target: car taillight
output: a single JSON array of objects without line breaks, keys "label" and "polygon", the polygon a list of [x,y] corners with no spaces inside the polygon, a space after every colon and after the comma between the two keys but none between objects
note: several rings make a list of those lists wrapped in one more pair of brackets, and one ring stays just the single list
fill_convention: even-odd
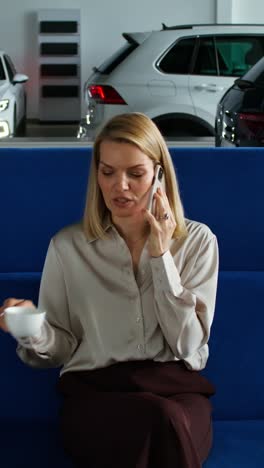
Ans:
[{"label": "car taillight", "polygon": [[95,99],[98,103],[105,104],[112,104],[125,105],[126,103],[122,97],[120,95],[113,87],[106,85],[89,85],[88,88],[88,93],[91,98]]},{"label": "car taillight", "polygon": [[247,137],[257,139],[263,141],[264,141],[264,114],[262,113],[239,113],[238,116],[240,128],[243,132],[244,133],[246,133]]}]

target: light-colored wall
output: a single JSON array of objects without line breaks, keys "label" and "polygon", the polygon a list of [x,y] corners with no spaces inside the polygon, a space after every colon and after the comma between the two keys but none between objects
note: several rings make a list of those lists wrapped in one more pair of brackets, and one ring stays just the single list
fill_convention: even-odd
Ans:
[{"label": "light-colored wall", "polygon": [[[81,10],[81,74],[82,90],[85,81],[90,73],[93,66],[97,66],[123,43],[121,32],[143,31],[161,28],[162,21],[168,25],[196,23],[214,23],[216,18],[216,0],[161,0],[73,0],[8,0],[0,0],[1,11],[0,22],[0,48],[8,52],[16,64],[18,71],[28,74],[30,79],[27,85],[28,95],[28,118],[38,119],[38,75],[37,71],[38,61],[37,34],[38,34],[36,16],[38,9],[52,8],[57,9],[72,8]],[[82,113],[86,110],[83,104]]]},{"label": "light-colored wall", "polygon": [[263,0],[232,0],[232,21],[235,23],[249,23],[264,24],[264,4]]},{"label": "light-colored wall", "polygon": [[222,23],[230,23],[232,22],[233,2],[235,0],[216,0],[216,22],[221,24]]}]

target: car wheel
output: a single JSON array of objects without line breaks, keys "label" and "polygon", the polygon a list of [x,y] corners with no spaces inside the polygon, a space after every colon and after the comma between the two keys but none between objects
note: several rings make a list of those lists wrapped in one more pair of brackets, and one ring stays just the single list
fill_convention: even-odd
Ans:
[{"label": "car wheel", "polygon": [[210,132],[210,130],[204,126],[190,119],[172,118],[167,118],[164,116],[154,121],[158,127],[165,139],[171,139],[181,137],[194,137],[213,136],[213,132]]}]

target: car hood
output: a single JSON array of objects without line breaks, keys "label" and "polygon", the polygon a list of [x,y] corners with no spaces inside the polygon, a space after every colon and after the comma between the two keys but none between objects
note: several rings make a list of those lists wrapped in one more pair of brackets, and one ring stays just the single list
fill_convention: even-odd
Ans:
[{"label": "car hood", "polygon": [[2,99],[4,97],[9,85],[7,85],[9,84],[5,82],[7,81],[0,80],[0,99]]}]

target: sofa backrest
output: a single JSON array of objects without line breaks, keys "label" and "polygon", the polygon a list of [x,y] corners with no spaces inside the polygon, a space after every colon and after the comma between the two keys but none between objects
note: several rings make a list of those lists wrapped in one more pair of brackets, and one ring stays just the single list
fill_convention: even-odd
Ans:
[{"label": "sofa backrest", "polygon": [[264,172],[264,153],[262,149],[244,148],[235,149],[209,148],[193,149],[172,149],[171,152],[178,175],[186,216],[207,223],[216,234],[219,242],[220,262],[220,272],[215,317],[210,340],[210,357],[204,373],[216,383],[217,393],[214,399],[215,417],[219,419],[256,419],[264,416],[264,379],[262,371],[262,348],[264,320],[263,304],[264,294],[264,250],[263,246],[264,230],[263,208],[264,192],[263,176]]},{"label": "sofa backrest", "polygon": [[[214,401],[216,419],[264,418],[264,404],[261,345],[264,321],[262,309],[264,290],[264,223],[262,214],[264,159],[264,152],[260,149],[184,148],[169,148],[177,174],[186,217],[207,223],[218,237],[220,253],[220,270],[215,319],[210,340],[210,357],[204,373],[216,384],[217,392]],[[62,227],[82,218],[91,154],[91,148],[76,147],[72,148],[26,148],[20,149],[0,148],[0,210],[1,218],[0,243],[0,301],[9,296],[32,298],[36,303],[43,264],[50,237]],[[17,418],[21,417],[50,419],[54,418],[58,405],[54,390],[59,370],[33,370],[21,363],[15,354],[15,339],[1,332],[0,339],[1,418]]]}]

